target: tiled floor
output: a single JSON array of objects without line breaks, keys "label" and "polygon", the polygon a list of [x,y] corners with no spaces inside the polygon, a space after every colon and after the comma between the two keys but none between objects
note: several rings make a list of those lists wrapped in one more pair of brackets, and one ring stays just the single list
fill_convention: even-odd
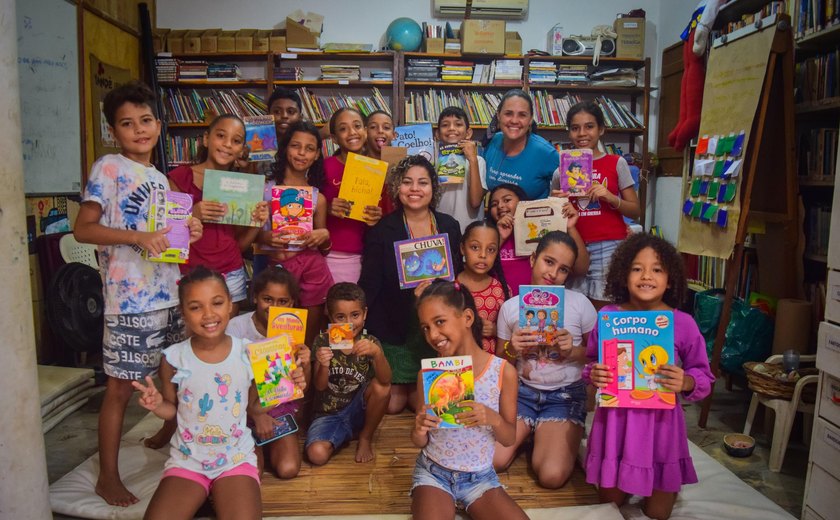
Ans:
[{"label": "tiled floor", "polygon": [[[701,407],[687,404],[685,408],[690,439],[746,482],[798,518],[801,511],[808,452],[800,437],[801,419],[797,420],[781,473],[772,473],[767,466],[769,455],[769,436],[760,430],[763,424],[758,416],[754,434],[759,442],[753,455],[745,459],[738,459],[728,456],[721,445],[724,434],[742,430],[751,393],[743,390],[726,391],[719,383],[706,430],[696,426]],[[97,427],[98,411],[102,396],[100,392],[86,406],[66,419],[45,436],[49,481],[53,482],[97,451]],[[146,413],[133,400],[126,415],[125,427],[126,431],[135,425]]]}]

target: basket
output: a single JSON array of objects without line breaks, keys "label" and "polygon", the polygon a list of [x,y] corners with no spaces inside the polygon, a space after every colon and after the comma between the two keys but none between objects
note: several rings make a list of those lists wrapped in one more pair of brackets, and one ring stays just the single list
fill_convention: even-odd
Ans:
[{"label": "basket", "polygon": [[[746,362],[743,365],[748,382],[748,386],[751,390],[769,397],[787,400],[791,400],[797,381],[783,381],[775,378],[778,375],[784,373],[782,365],[777,363],[755,362]],[[816,400],[816,387],[813,385],[808,385],[802,393],[802,400],[809,403],[814,403]],[[796,371],[803,377],[809,375],[818,374],[818,369],[814,368],[800,368]],[[756,372],[753,367],[761,364],[767,368],[767,373]]]}]

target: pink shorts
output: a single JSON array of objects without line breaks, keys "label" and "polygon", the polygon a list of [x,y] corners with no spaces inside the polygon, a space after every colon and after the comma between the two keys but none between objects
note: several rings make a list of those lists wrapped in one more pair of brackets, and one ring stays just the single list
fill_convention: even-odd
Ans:
[{"label": "pink shorts", "polygon": [[259,470],[253,465],[248,463],[244,463],[224,472],[214,479],[209,478],[203,474],[183,468],[177,467],[172,467],[165,470],[162,478],[172,477],[176,477],[195,482],[202,486],[205,491],[205,495],[209,496],[212,485],[218,480],[226,477],[239,476],[247,476],[252,478],[260,485],[260,479]]},{"label": "pink shorts", "polygon": [[326,261],[335,283],[346,282],[357,283],[360,277],[362,257],[360,254],[356,254],[336,251],[332,251],[326,257]]},{"label": "pink shorts", "polygon": [[294,275],[298,280],[300,291],[300,307],[313,307],[325,304],[327,292],[334,283],[324,256],[318,251],[311,249],[307,249],[288,259],[278,262],[272,261],[274,265],[280,265]]}]

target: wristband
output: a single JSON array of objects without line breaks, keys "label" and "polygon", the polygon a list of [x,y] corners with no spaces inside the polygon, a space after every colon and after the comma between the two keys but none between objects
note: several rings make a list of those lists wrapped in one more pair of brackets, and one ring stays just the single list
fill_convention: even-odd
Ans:
[{"label": "wristband", "polygon": [[512,353],[509,349],[510,344],[511,342],[510,341],[506,341],[503,348],[504,353],[510,357],[511,358],[516,358],[516,352]]},{"label": "wristband", "polygon": [[621,197],[617,197],[618,201],[618,203],[616,206],[612,206],[610,203],[610,207],[617,210],[620,208],[622,200]]}]

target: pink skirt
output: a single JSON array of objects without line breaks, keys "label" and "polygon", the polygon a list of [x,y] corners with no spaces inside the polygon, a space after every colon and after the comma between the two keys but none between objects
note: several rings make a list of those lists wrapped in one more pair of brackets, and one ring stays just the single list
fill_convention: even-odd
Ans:
[{"label": "pink skirt", "polygon": [[332,251],[326,257],[326,261],[333,279],[335,283],[344,282],[358,283],[361,272],[361,267],[362,258],[360,254],[356,254],[336,251]]}]

